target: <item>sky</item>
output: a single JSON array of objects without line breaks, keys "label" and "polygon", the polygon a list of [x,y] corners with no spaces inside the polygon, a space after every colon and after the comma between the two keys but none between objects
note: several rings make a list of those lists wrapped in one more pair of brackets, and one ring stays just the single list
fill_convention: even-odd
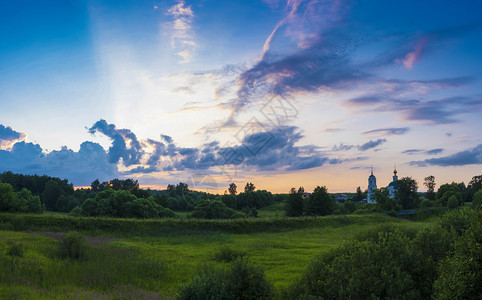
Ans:
[{"label": "sky", "polygon": [[248,182],[253,182],[257,188],[283,193],[301,185],[309,192],[317,186],[327,186],[329,192],[354,192],[356,187],[367,188],[369,173],[373,169],[379,187],[388,186],[395,166],[399,177],[413,177],[424,191],[423,178],[432,174],[438,186],[454,181],[468,183],[473,176],[482,174],[482,1],[419,1],[267,0],[263,1],[179,0],[51,0],[45,1],[17,0],[0,2],[0,170],[28,174],[42,174],[69,179],[76,187],[89,186],[94,179],[135,178],[142,186],[163,189],[168,185],[186,181],[192,189],[223,193],[232,181],[241,189]]}]

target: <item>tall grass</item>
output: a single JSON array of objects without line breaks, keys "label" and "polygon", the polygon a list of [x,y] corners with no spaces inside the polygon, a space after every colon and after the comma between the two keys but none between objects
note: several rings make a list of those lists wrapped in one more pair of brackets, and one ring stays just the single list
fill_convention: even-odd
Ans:
[{"label": "tall grass", "polygon": [[[89,221],[107,224],[101,234],[115,236],[116,240],[108,239],[108,243],[86,246],[85,259],[79,261],[59,258],[57,252],[59,241],[41,234],[0,230],[0,270],[9,270],[11,259],[8,255],[8,243],[22,243],[24,256],[16,259],[15,272],[0,272],[0,298],[47,299],[63,298],[67,295],[81,295],[85,298],[142,298],[174,296],[179,286],[190,281],[206,263],[221,267],[225,262],[215,260],[216,255],[228,248],[242,254],[246,254],[253,263],[263,266],[267,278],[277,289],[285,287],[295,281],[315,255],[325,252],[337,246],[344,240],[352,239],[381,224],[392,224],[406,228],[419,229],[427,222],[414,222],[377,215],[347,216],[271,220],[209,221],[191,220],[191,225],[185,225],[188,221],[170,220],[125,220],[48,216],[47,221],[52,227],[41,225],[41,219],[24,215],[27,228],[35,230],[50,228],[65,231],[74,229],[62,223],[83,225]],[[231,229],[242,225],[247,230],[241,233]],[[150,229],[142,234],[136,234],[143,225]],[[124,231],[114,230],[115,224],[122,224]],[[7,220],[9,215],[1,214],[0,219]],[[226,224],[230,229],[216,230]],[[83,232],[88,235],[97,232],[92,230]],[[135,226],[137,230],[129,230],[128,225]],[[275,228],[278,223],[282,229]]]}]

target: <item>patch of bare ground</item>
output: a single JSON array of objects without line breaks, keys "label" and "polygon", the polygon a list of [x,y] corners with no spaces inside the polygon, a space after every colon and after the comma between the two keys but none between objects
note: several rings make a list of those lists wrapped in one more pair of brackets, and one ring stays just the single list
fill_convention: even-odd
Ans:
[{"label": "patch of bare ground", "polygon": [[128,286],[121,286],[106,294],[101,292],[99,293],[83,291],[79,291],[70,298],[74,300],[87,299],[100,299],[104,300],[117,299],[145,299],[149,300],[168,299],[175,299],[162,294],[138,289]]},{"label": "patch of bare ground", "polygon": [[[86,236],[85,239],[86,243],[90,245],[98,245],[107,243],[117,241],[118,239],[110,237],[104,237]],[[43,235],[52,238],[59,240],[63,239],[66,234],[65,233],[53,232],[47,232],[43,231],[41,232],[34,232],[34,233]]]}]

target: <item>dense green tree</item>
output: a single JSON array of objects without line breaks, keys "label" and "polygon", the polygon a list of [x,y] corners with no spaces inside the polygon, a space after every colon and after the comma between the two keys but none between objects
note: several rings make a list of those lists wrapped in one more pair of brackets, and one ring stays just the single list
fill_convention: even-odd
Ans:
[{"label": "dense green tree", "polygon": [[177,184],[175,189],[176,191],[176,195],[180,197],[184,197],[189,190],[187,184],[180,182],[181,183]]},{"label": "dense green tree", "polygon": [[472,200],[472,204],[473,208],[478,209],[482,208],[481,207],[482,199],[482,188],[475,193]]},{"label": "dense green tree", "polygon": [[468,184],[467,187],[463,193],[462,197],[464,202],[468,202],[472,201],[472,199],[475,193],[481,189],[482,189],[482,175],[476,175],[478,176],[474,176]]},{"label": "dense green tree", "polygon": [[333,213],[335,208],[335,201],[332,196],[328,194],[327,188],[324,185],[323,187],[317,186],[314,190],[312,194],[310,195],[306,204],[306,214],[311,215],[321,216],[328,215]]},{"label": "dense green tree", "polygon": [[91,186],[91,190],[95,192],[98,192],[100,189],[100,183],[99,179],[97,179],[93,181],[90,186]]},{"label": "dense green tree", "polygon": [[69,212],[75,207],[79,205],[81,203],[78,203],[76,199],[73,195],[61,194],[57,200],[55,206],[55,210],[61,212]]},{"label": "dense green tree", "polygon": [[256,187],[255,187],[253,183],[249,182],[248,182],[245,187],[245,189],[244,187],[245,193],[250,192],[254,192]]},{"label": "dense green tree", "polygon": [[359,185],[356,190],[356,193],[354,197],[353,196],[353,201],[358,202],[362,201],[364,198],[363,194],[361,190],[361,188]]},{"label": "dense green tree", "polygon": [[94,199],[90,198],[89,198],[81,205],[82,213],[85,216],[94,216],[98,215],[98,207],[97,203]]},{"label": "dense green tree", "polygon": [[456,240],[454,249],[446,259],[442,261],[439,268],[440,272],[440,276],[437,280],[434,285],[436,293],[435,294],[438,299],[479,299],[482,294],[482,288],[481,284],[482,280],[482,264],[481,259],[482,245],[482,229],[481,222],[482,218],[481,211],[467,213],[467,209],[460,211],[452,211],[450,220],[457,220],[454,226],[456,226],[460,219],[465,219],[466,221],[464,230],[459,231],[460,238]]},{"label": "dense green tree", "polygon": [[161,195],[157,194],[148,198],[150,199],[150,200],[155,202],[159,205],[160,205],[165,208],[168,208],[169,206],[169,198],[166,193]]},{"label": "dense green tree", "polygon": [[401,208],[401,204],[397,204],[396,200],[389,197],[389,192],[386,188],[382,188],[376,190],[372,197],[376,202],[379,211],[386,212],[394,211],[402,209]]},{"label": "dense green tree", "polygon": [[344,203],[343,202],[343,206],[347,213],[351,213],[355,211],[356,210],[356,206],[355,202],[354,202],[350,200],[349,200]]},{"label": "dense green tree", "polygon": [[42,197],[43,195],[43,200],[47,210],[51,211],[55,211],[56,209],[56,205],[57,201],[62,194],[64,192],[58,182],[54,180],[50,180],[45,184],[45,188]]},{"label": "dense green tree", "polygon": [[425,198],[431,200],[431,201],[435,200],[435,191],[434,193],[435,187],[435,177],[431,175],[424,178],[424,185],[427,189],[427,191],[425,195]]},{"label": "dense green tree", "polygon": [[15,194],[11,185],[7,183],[4,183],[0,182],[0,211],[17,211],[17,202],[15,198]]},{"label": "dense green tree", "polygon": [[230,185],[229,183],[229,188],[228,190],[230,195],[236,195],[237,193],[237,185],[235,183],[231,183]]},{"label": "dense green tree", "polygon": [[21,203],[20,207],[25,207],[19,210],[19,211],[23,212],[36,213],[41,213],[43,212],[43,208],[41,204],[40,197],[38,196],[33,196],[31,192],[31,191],[26,188],[22,188],[19,192],[16,193],[16,198],[18,203]]},{"label": "dense green tree", "polygon": [[210,219],[229,219],[238,217],[244,214],[238,213],[234,210],[226,206],[223,202],[214,200],[215,201],[204,200],[199,202],[191,216],[195,218]]},{"label": "dense green tree", "polygon": [[459,201],[455,195],[453,195],[449,197],[447,201],[447,207],[451,209],[457,208],[459,205]]},{"label": "dense green tree", "polygon": [[418,195],[417,193],[418,185],[416,181],[410,177],[404,177],[396,181],[395,192],[395,199],[397,203],[401,205],[403,209],[410,209],[418,207],[419,201]]},{"label": "dense green tree", "polygon": [[460,190],[460,186],[456,183],[452,183],[450,184],[445,184],[441,185],[436,194],[436,199],[438,204],[442,206],[446,206],[448,205],[448,201],[453,195],[457,201],[458,202],[462,203],[462,194]]},{"label": "dense green tree", "polygon": [[301,216],[303,213],[303,196],[304,190],[301,186],[297,191],[294,187],[290,191],[288,200],[285,206],[285,212],[287,216],[292,217]]},{"label": "dense green tree", "polygon": [[226,194],[222,196],[221,197],[221,201],[228,207],[234,209],[236,209],[236,197],[232,194]]}]

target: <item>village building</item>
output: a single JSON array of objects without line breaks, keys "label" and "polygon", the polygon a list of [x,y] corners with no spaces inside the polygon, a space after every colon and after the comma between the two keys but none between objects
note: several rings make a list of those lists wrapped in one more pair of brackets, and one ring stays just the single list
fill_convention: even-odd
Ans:
[{"label": "village building", "polygon": [[[371,174],[368,179],[367,199],[366,200],[367,203],[376,203],[376,201],[373,197],[373,196],[377,189],[376,178],[373,173],[373,169],[372,168],[371,173]],[[394,173],[392,180],[386,188],[388,190],[390,199],[395,197],[396,183],[398,180],[397,171],[395,167],[393,174]]]}]

